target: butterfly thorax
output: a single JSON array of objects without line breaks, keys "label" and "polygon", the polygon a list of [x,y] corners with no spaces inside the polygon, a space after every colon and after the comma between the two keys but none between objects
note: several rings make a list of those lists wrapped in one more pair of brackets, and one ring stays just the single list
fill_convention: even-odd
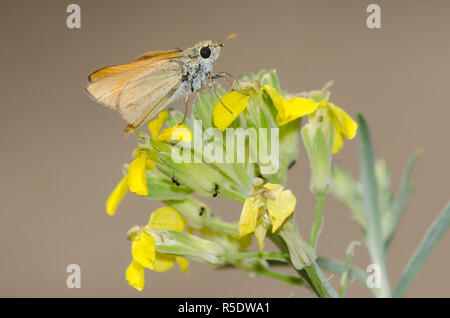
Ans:
[{"label": "butterfly thorax", "polygon": [[201,59],[193,59],[188,63],[184,64],[184,69],[182,81],[186,83],[188,87],[189,91],[193,93],[202,88],[209,79],[213,69],[213,64],[208,62]]}]

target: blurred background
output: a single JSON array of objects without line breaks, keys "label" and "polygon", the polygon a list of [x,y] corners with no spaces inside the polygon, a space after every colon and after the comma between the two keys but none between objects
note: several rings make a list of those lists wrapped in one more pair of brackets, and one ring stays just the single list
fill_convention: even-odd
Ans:
[{"label": "blurred background", "polygon": [[[423,150],[412,177],[416,190],[408,206],[393,244],[388,265],[392,285],[396,282],[409,258],[430,225],[450,197],[449,135],[450,1],[376,1],[381,7],[382,29],[367,29],[366,22],[368,1],[95,1],[76,0],[81,8],[81,29],[68,29],[66,7],[72,1],[2,1],[0,13],[1,64],[0,156],[0,297],[52,297],[287,297],[292,291],[295,297],[312,297],[309,291],[262,277],[253,279],[236,270],[215,271],[209,266],[192,262],[190,275],[184,275],[177,268],[162,274],[146,271],[146,288],[141,294],[126,284],[124,272],[131,259],[129,242],[125,238],[126,231],[135,224],[146,224],[150,213],[163,204],[131,195],[127,196],[114,218],[105,213],[105,200],[120,179],[122,163],[130,161],[136,137],[123,138],[124,123],[119,115],[90,100],[84,92],[88,75],[99,67],[127,62],[145,51],[188,47],[203,39],[219,40],[233,32],[239,36],[228,43],[215,67],[215,71],[226,71],[236,75],[266,68],[276,69],[284,89],[292,93],[320,88],[332,78],[335,82],[331,99],[354,116],[361,111],[369,122],[376,156],[385,159],[392,171],[393,182],[396,187],[404,165],[410,153],[418,147]],[[325,227],[318,246],[319,254],[343,259],[350,241],[363,238],[345,206],[329,195],[325,208]],[[450,237],[448,232],[435,250],[405,296],[411,297],[449,297]],[[314,198],[309,191],[309,170],[306,156],[303,152],[289,177],[288,184],[298,199],[297,217],[304,237],[308,237],[313,218]],[[336,162],[358,175],[358,141],[345,142],[343,150],[334,158]],[[214,214],[230,221],[238,220],[240,206],[220,197],[214,201]],[[66,288],[66,266],[73,263],[81,266],[81,289]],[[365,287],[355,282],[348,289],[347,296],[363,297],[372,295]],[[357,250],[353,263],[365,269],[370,262],[364,246]],[[336,286],[340,277],[334,276],[330,281]],[[183,110],[183,101],[172,105]]]}]

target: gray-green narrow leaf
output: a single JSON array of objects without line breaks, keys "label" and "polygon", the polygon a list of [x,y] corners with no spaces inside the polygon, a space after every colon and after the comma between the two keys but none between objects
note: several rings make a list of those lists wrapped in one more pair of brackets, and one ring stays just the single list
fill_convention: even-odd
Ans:
[{"label": "gray-green narrow leaf", "polygon": [[360,169],[363,192],[364,209],[364,213],[366,228],[366,239],[372,262],[380,266],[381,270],[381,284],[380,297],[389,297],[391,296],[385,261],[385,257],[384,240],[382,235],[381,222],[381,216],[378,204],[378,194],[376,177],[375,176],[373,152],[368,128],[364,117],[359,113],[357,117],[360,133]]},{"label": "gray-green narrow leaf", "polygon": [[414,253],[404,271],[397,285],[393,297],[402,297],[410,285],[425,263],[434,248],[450,227],[450,201],[440,215],[433,223],[424,237],[416,251]]},{"label": "gray-green narrow leaf", "polygon": [[416,161],[421,152],[419,150],[415,150],[410,156],[404,170],[402,178],[400,184],[399,190],[394,202],[392,211],[392,215],[390,216],[389,227],[387,230],[387,234],[386,247],[388,249],[391,243],[396,231],[397,227],[402,215],[407,202],[411,194],[411,187],[410,177]]}]

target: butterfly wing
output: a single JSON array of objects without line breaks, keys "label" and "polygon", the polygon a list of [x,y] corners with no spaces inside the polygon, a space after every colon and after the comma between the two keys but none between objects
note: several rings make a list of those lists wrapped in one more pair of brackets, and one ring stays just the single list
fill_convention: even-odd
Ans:
[{"label": "butterfly wing", "polygon": [[154,63],[146,70],[141,72],[128,81],[121,90],[117,98],[118,111],[127,122],[129,126],[134,128],[138,126],[143,122],[149,119],[164,108],[179,88],[182,80],[183,70],[180,64],[175,61],[167,60],[162,60]]},{"label": "butterfly wing", "polygon": [[[151,64],[147,65],[134,66],[122,69],[121,65],[108,68],[106,71],[102,71],[102,75],[88,85],[86,89],[89,95],[96,101],[115,110],[118,110],[118,97],[122,89],[126,84],[126,83],[139,74],[145,71],[150,67],[153,67],[152,62]],[[110,75],[103,75],[108,72]]]},{"label": "butterfly wing", "polygon": [[153,51],[147,52],[143,54],[136,58],[133,62],[125,64],[104,67],[91,73],[88,77],[89,82],[93,82],[103,77],[122,72],[137,67],[145,65],[151,62],[155,62],[159,60],[166,59],[173,59],[179,57],[181,51],[177,50],[168,50],[164,51]]},{"label": "butterfly wing", "polygon": [[178,50],[155,51],[152,51],[144,53],[139,56],[134,60],[136,61],[146,60],[149,59],[159,59],[170,58],[174,58],[180,55],[181,50],[177,49]]},{"label": "butterfly wing", "polygon": [[87,88],[87,91],[91,98],[104,105],[113,109],[118,110],[117,99],[121,90],[129,80],[133,78],[142,72],[146,71],[150,67],[155,67],[158,61],[176,59],[180,56],[180,52],[172,50],[173,51],[153,51],[145,53],[132,62],[127,64],[118,65],[101,68],[89,75],[88,79],[90,83]]}]

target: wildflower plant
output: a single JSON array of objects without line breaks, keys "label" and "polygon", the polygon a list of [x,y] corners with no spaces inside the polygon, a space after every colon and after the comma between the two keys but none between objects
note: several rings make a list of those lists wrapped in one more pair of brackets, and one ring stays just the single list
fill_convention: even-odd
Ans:
[{"label": "wildflower plant", "polygon": [[[343,261],[317,256],[317,244],[323,224],[323,208],[327,194],[331,193],[347,205],[354,219],[364,234],[367,247],[373,262],[381,268],[381,285],[372,289],[374,295],[382,297],[402,296],[433,248],[450,225],[450,205],[439,217],[412,258],[393,294],[387,274],[386,258],[403,210],[411,192],[410,177],[417,153],[409,161],[397,196],[391,189],[389,171],[384,161],[374,163],[368,128],[362,115],[358,115],[358,123],[341,108],[332,103],[327,89],[292,95],[283,91],[275,71],[262,71],[255,75],[242,75],[229,92],[216,85],[216,91],[221,100],[208,88],[201,91],[193,106],[192,114],[186,118],[178,110],[163,111],[148,124],[148,130],[133,132],[139,137],[132,162],[123,166],[123,177],[106,201],[106,212],[112,215],[123,208],[119,204],[128,191],[149,199],[161,201],[165,206],[151,213],[147,225],[132,227],[127,235],[131,246],[131,262],[125,272],[126,279],[130,285],[139,290],[144,288],[145,269],[157,272],[169,271],[176,263],[183,272],[188,272],[189,261],[211,264],[215,268],[234,267],[254,276],[262,275],[307,288],[318,297],[343,297],[349,281],[367,282],[369,274],[351,264],[358,242],[351,242]],[[310,188],[317,198],[314,221],[309,230],[309,241],[305,239],[309,226],[301,222],[302,215],[313,213],[302,208],[302,196],[286,188],[287,173],[301,153],[302,143],[309,160]],[[343,149],[344,139],[354,139],[359,128],[360,139],[361,181],[355,180],[344,168],[333,166],[333,157]],[[237,222],[226,222],[213,215],[210,207],[202,199],[221,197],[240,203],[243,209],[233,214]],[[341,275],[339,291],[332,287],[324,271]],[[292,267],[292,275],[277,272],[277,266],[282,264]],[[266,251],[265,240],[271,240],[278,251]],[[254,235],[260,250],[254,251],[250,246]]]}]

